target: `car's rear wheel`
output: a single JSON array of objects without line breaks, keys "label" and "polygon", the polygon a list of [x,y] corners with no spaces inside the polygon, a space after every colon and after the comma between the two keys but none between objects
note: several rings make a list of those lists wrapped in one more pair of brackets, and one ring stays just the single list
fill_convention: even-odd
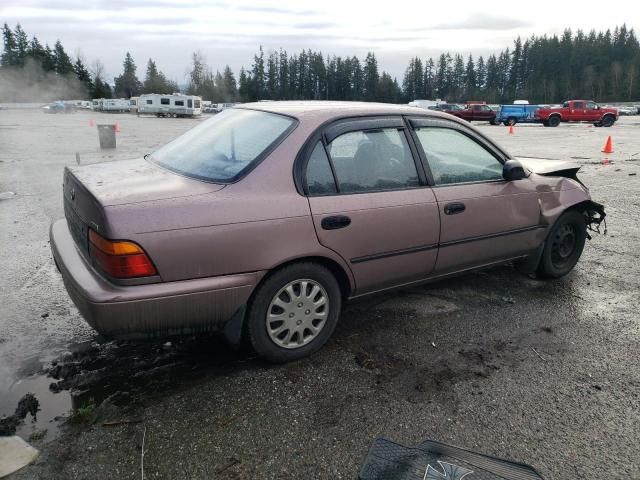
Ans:
[{"label": "car's rear wheel", "polygon": [[537,272],[538,276],[546,278],[558,278],[563,276],[570,272],[576,265],[581,255],[584,248],[586,237],[586,226],[584,215],[580,212],[576,210],[569,210],[561,215],[553,226],[548,236]]},{"label": "car's rear wheel", "polygon": [[561,120],[560,117],[556,115],[549,118],[548,123],[550,127],[556,127],[560,124]]},{"label": "car's rear wheel", "polygon": [[281,363],[296,360],[311,354],[321,348],[330,337],[337,323],[341,308],[341,292],[337,281],[331,272],[320,264],[304,262],[287,266],[268,277],[258,288],[250,305],[247,320],[247,332],[251,344],[259,355],[272,362]]}]

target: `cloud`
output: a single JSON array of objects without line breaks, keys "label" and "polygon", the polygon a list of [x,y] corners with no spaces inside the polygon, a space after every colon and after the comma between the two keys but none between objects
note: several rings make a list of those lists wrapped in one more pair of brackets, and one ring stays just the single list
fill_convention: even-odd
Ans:
[{"label": "cloud", "polygon": [[266,13],[271,13],[285,15],[298,15],[302,16],[313,15],[317,13],[316,11],[312,10],[297,10],[289,8],[282,8],[269,6],[249,5],[235,5],[234,7],[235,9],[247,12]]},{"label": "cloud", "polygon": [[329,28],[335,26],[335,22],[321,21],[314,22],[303,22],[290,25],[295,28],[302,29],[324,29]]},{"label": "cloud", "polygon": [[521,19],[482,14],[477,14],[464,20],[447,23],[439,24],[429,28],[437,30],[511,30],[519,28],[531,27],[533,23]]}]

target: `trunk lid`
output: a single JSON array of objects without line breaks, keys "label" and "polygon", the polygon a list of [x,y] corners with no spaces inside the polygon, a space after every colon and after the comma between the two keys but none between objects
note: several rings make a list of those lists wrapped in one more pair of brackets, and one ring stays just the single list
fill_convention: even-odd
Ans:
[{"label": "trunk lid", "polygon": [[76,243],[85,254],[88,250],[88,227],[103,235],[109,235],[105,209],[111,206],[122,205],[213,193],[223,188],[224,185],[208,183],[187,178],[163,169],[143,159],[108,162],[91,165],[65,168],[63,182],[64,212],[72,235]]}]

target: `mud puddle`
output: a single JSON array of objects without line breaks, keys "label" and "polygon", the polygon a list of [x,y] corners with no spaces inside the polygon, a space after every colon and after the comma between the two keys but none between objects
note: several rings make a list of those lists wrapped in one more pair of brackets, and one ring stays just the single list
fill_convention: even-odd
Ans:
[{"label": "mud puddle", "polygon": [[29,416],[19,424],[16,433],[26,440],[50,441],[58,436],[65,422],[77,423],[102,421],[135,415],[143,408],[146,400],[158,395],[188,387],[199,380],[211,375],[231,373],[236,369],[259,368],[261,364],[254,354],[246,351],[233,349],[219,337],[205,336],[153,341],[128,342],[122,341],[92,341],[71,345],[68,352],[42,366],[39,373],[16,381],[0,399],[0,415],[11,415],[22,397],[28,393],[35,394],[40,407],[35,418]]}]

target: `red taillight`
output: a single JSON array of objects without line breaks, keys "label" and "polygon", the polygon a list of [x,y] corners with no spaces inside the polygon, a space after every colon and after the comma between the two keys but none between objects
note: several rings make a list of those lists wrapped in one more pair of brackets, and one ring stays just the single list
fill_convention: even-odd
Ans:
[{"label": "red taillight", "polygon": [[130,278],[152,276],[158,274],[151,260],[140,246],[133,242],[127,241],[112,241],[104,238],[94,231],[89,229],[89,254],[103,270],[112,277],[117,278]]}]

